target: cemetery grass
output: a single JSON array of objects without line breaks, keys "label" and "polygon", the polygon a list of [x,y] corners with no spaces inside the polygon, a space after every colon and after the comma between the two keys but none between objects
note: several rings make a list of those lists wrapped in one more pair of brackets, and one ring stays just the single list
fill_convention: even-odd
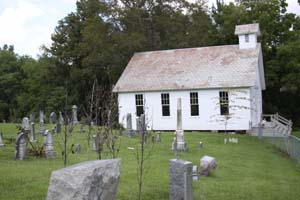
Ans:
[{"label": "cemetery grass", "polygon": [[[180,153],[180,158],[186,160],[193,162],[194,165],[199,165],[199,159],[206,154],[215,157],[218,163],[218,169],[209,177],[201,177],[199,182],[193,182],[193,194],[195,200],[216,200],[221,199],[236,200],[241,199],[246,200],[261,199],[259,200],[290,199],[299,199],[300,193],[300,166],[294,161],[268,144],[253,137],[242,135],[233,135],[239,138],[239,144],[223,144],[224,134],[212,133],[186,132],[185,136],[189,149],[189,153]],[[14,161],[14,138],[17,132],[16,124],[0,124],[0,130],[4,135],[4,139],[5,147],[0,149],[0,199],[7,200],[38,200],[45,199],[49,182],[51,171],[59,169],[63,167],[63,160],[61,155],[62,147],[62,139],[59,135],[55,134],[54,139],[57,158],[48,160],[43,158],[36,158],[30,157],[24,161]],[[169,181],[169,160],[174,157],[170,149],[173,136],[172,132],[163,132],[161,144],[156,142],[149,158],[145,163],[145,170],[143,186],[143,200],[153,200],[168,199]],[[137,194],[136,161],[133,150],[128,149],[128,147],[137,148],[138,139],[122,137],[120,151],[118,157],[122,158],[122,166],[120,179],[117,196],[118,200],[132,200],[137,199]],[[97,160],[97,155],[93,152],[87,150],[87,126],[84,133],[79,134],[79,126],[77,126],[69,139],[68,146],[68,165],[90,160]],[[82,145],[81,154],[74,154],[70,153],[70,145],[79,143]],[[199,152],[197,144],[200,141],[204,142],[203,149]],[[103,151],[103,158],[110,158],[110,154]],[[42,144],[42,137],[38,136],[39,143]]]}]

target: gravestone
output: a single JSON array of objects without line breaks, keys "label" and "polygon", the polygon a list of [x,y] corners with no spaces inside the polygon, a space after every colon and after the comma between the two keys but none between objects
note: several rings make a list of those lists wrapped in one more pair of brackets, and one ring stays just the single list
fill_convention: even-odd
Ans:
[{"label": "gravestone", "polygon": [[27,138],[27,134],[22,132],[18,134],[16,138],[15,147],[16,148],[15,151],[15,160],[24,160],[26,158],[27,152],[27,142],[28,144]]},{"label": "gravestone", "polygon": [[[181,98],[178,98],[177,101],[177,128],[174,134],[175,138],[176,136],[176,146],[178,151],[187,151],[187,144],[184,140],[184,132],[182,128],[182,113]],[[173,149],[175,146],[175,144],[171,144]],[[174,143],[175,141],[173,142]],[[174,152],[174,149],[173,150]]]},{"label": "gravestone", "polygon": [[81,151],[81,145],[79,144],[77,144],[76,148],[76,152],[78,155]]},{"label": "gravestone", "polygon": [[193,166],[191,162],[185,161],[184,160],[172,159],[171,161],[170,159],[169,173],[170,171],[169,178],[169,200],[191,200],[193,199],[192,186],[192,170]]},{"label": "gravestone", "polygon": [[33,123],[35,121],[35,117],[34,113],[30,113],[30,123]]},{"label": "gravestone", "polygon": [[30,142],[36,142],[35,133],[35,126],[34,122],[31,122],[30,131]]},{"label": "gravestone", "polygon": [[162,132],[158,131],[156,137],[156,142],[161,142],[161,133]]},{"label": "gravestone", "polygon": [[41,135],[44,134],[45,130],[44,119],[45,118],[44,114],[42,110],[40,110],[39,115],[39,132]]},{"label": "gravestone", "polygon": [[143,140],[145,144],[147,141],[147,134],[146,125],[145,118],[145,114],[143,114],[138,117],[137,118],[137,135],[141,137],[144,137]]},{"label": "gravestone", "polygon": [[52,135],[54,131],[52,131],[46,130],[44,134],[44,145],[45,157],[48,158],[55,158],[56,156],[56,151],[55,153],[53,143],[53,139]]},{"label": "gravestone", "polygon": [[203,142],[200,141],[198,144],[198,150],[201,151],[203,147]]},{"label": "gravestone", "polygon": [[192,173],[193,177],[193,181],[198,181],[199,179],[198,167],[199,166],[195,165],[193,167],[193,175]]},{"label": "gravestone", "polygon": [[76,105],[73,105],[72,108],[72,122],[73,124],[77,124],[78,123],[77,114],[77,109],[78,109]]},{"label": "gravestone", "polygon": [[47,200],[115,200],[117,191],[121,165],[121,159],[113,159],[111,160],[105,160],[89,161],[81,163],[58,170],[52,172],[47,196]]},{"label": "gravestone", "polygon": [[29,120],[28,117],[24,117],[22,121],[22,127],[27,134],[30,130]]},{"label": "gravestone", "polygon": [[61,110],[59,113],[59,117],[57,121],[56,129],[56,133],[61,133],[61,128],[64,123],[64,119],[62,115]]},{"label": "gravestone", "polygon": [[0,132],[0,147],[3,147],[4,146],[3,141],[3,134],[4,133]]},{"label": "gravestone", "polygon": [[97,136],[95,135],[93,135],[92,139],[93,137],[93,151],[98,151],[97,145],[98,147],[97,142]]},{"label": "gravestone", "polygon": [[50,115],[49,120],[50,124],[55,124],[57,119],[56,113],[55,112],[51,112]]},{"label": "gravestone", "polygon": [[133,136],[132,123],[132,116],[129,112],[126,116],[126,135],[127,137],[131,137]]},{"label": "gravestone", "polygon": [[210,156],[205,156],[200,159],[200,164],[201,170],[200,175],[205,176],[209,176],[213,170],[215,170],[217,168],[217,164],[215,158]]}]

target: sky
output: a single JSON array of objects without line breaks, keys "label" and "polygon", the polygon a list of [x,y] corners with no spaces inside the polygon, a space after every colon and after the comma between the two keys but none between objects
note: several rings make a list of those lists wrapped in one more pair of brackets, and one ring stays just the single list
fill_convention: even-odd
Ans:
[{"label": "sky", "polygon": [[[51,46],[51,36],[58,21],[63,18],[69,13],[76,10],[76,0],[0,0],[0,44],[1,48],[5,44],[14,45],[15,52],[21,55],[29,55],[36,58],[41,54],[40,46],[42,45]],[[286,0],[289,4],[288,11],[293,13],[300,14],[300,7],[297,2],[297,0]],[[211,4],[216,0],[209,0],[209,4]],[[224,0],[226,2],[232,0]]]}]

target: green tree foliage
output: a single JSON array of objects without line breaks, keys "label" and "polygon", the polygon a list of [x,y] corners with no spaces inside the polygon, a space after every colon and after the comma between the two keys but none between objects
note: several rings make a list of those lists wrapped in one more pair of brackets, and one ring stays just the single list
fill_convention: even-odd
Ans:
[{"label": "green tree foliage", "polygon": [[[205,5],[204,1],[171,0],[107,0],[103,1],[95,0],[78,0],[76,4],[76,10],[59,21],[52,35],[52,43],[50,47],[43,47],[44,51],[43,55],[36,60],[29,57],[16,55],[12,46],[3,46],[0,50],[0,99],[0,119],[13,120],[24,116],[43,108],[47,113],[68,108],[73,104],[80,105],[79,112],[89,108],[88,101],[94,81],[97,80],[102,90],[109,91],[118,79],[132,55],[136,52],[180,48],[217,45],[238,44],[238,38],[233,34],[236,25],[256,22],[260,24],[261,34],[259,40],[262,45],[267,89],[264,95],[264,107],[266,113],[279,112],[285,116],[290,117],[300,125],[298,105],[299,99],[299,67],[300,21],[299,16],[286,12],[287,5],[286,0],[240,1],[236,4],[224,4],[222,0],[218,0],[215,6],[210,11]],[[100,101],[100,109],[106,107],[104,99]]]}]

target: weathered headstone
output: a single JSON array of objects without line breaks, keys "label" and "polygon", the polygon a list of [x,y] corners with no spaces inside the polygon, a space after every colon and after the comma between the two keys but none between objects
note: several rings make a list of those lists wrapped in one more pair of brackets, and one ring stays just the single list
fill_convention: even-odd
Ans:
[{"label": "weathered headstone", "polygon": [[76,152],[78,155],[81,151],[81,145],[79,144],[77,144],[76,148]]},{"label": "weathered headstone", "polygon": [[111,160],[105,160],[89,161],[81,163],[65,168],[52,172],[50,180],[48,191],[47,200],[111,200],[115,200],[117,191],[121,165],[121,159],[113,159]]},{"label": "weathered headstone", "polygon": [[199,179],[198,167],[199,166],[195,165],[193,167],[193,175],[192,173],[193,177],[193,181],[198,181]]},{"label": "weathered headstone", "polygon": [[200,141],[198,144],[198,150],[201,151],[203,147],[203,142]]},{"label": "weathered headstone", "polygon": [[51,112],[50,115],[49,120],[50,124],[55,124],[57,119],[56,113],[55,112]]},{"label": "weathered headstone", "polygon": [[[187,144],[184,140],[184,132],[182,128],[182,113],[181,98],[178,98],[177,101],[177,128],[174,134],[175,135],[177,144],[176,144],[178,152],[179,151],[187,151]],[[174,147],[174,143],[172,146]],[[174,149],[173,150],[174,152]]]},{"label": "weathered headstone", "polygon": [[56,133],[61,133],[61,128],[64,123],[64,119],[61,112],[59,112],[59,117],[57,121],[56,128]]},{"label": "weathered headstone", "polygon": [[3,139],[3,134],[4,133],[0,132],[0,147],[3,147],[4,146]]},{"label": "weathered headstone", "polygon": [[48,158],[55,158],[56,156],[56,152],[54,151],[53,140],[53,136],[52,138],[53,131],[46,130],[44,134],[44,145],[45,157]]},{"label": "weathered headstone", "polygon": [[44,134],[45,130],[44,119],[44,117],[45,119],[44,114],[42,110],[40,110],[39,115],[39,132],[40,134]]},{"label": "weathered headstone", "polygon": [[140,115],[140,117],[137,117],[137,135],[140,137],[144,137],[143,140],[145,144],[147,141],[147,130],[145,118],[145,114],[141,114],[143,115]]},{"label": "weathered headstone", "polygon": [[132,123],[132,117],[130,113],[129,112],[126,116],[126,135],[127,137],[131,137],[133,136]]},{"label": "weathered headstone", "polygon": [[16,148],[15,153],[15,160],[24,160],[26,158],[27,150],[27,142],[28,144],[27,138],[27,134],[22,132],[18,134],[16,138],[15,147]]},{"label": "weathered headstone", "polygon": [[227,140],[231,143],[233,143],[237,144],[238,142],[238,138],[230,138]]},{"label": "weathered headstone", "polygon": [[93,151],[98,151],[98,148],[97,145],[98,147],[97,142],[97,136],[95,135],[93,135],[92,139],[93,137]]},{"label": "weathered headstone", "polygon": [[76,105],[73,105],[72,108],[72,122],[73,124],[77,124],[78,123],[77,114],[77,109],[78,109]]},{"label": "weathered headstone", "polygon": [[24,117],[22,121],[22,127],[27,134],[30,130],[29,120],[28,117]]},{"label": "weathered headstone", "polygon": [[200,164],[201,170],[200,175],[205,176],[209,176],[211,172],[217,168],[217,164],[215,158],[210,156],[205,156],[200,159]]},{"label": "weathered headstone", "polygon": [[35,133],[35,126],[34,122],[31,122],[30,131],[30,142],[36,142]]},{"label": "weathered headstone", "polygon": [[169,199],[172,200],[191,200],[193,199],[192,186],[192,170],[193,166],[191,162],[185,161],[184,160],[172,159],[170,162],[169,171],[170,169],[169,180]]}]

